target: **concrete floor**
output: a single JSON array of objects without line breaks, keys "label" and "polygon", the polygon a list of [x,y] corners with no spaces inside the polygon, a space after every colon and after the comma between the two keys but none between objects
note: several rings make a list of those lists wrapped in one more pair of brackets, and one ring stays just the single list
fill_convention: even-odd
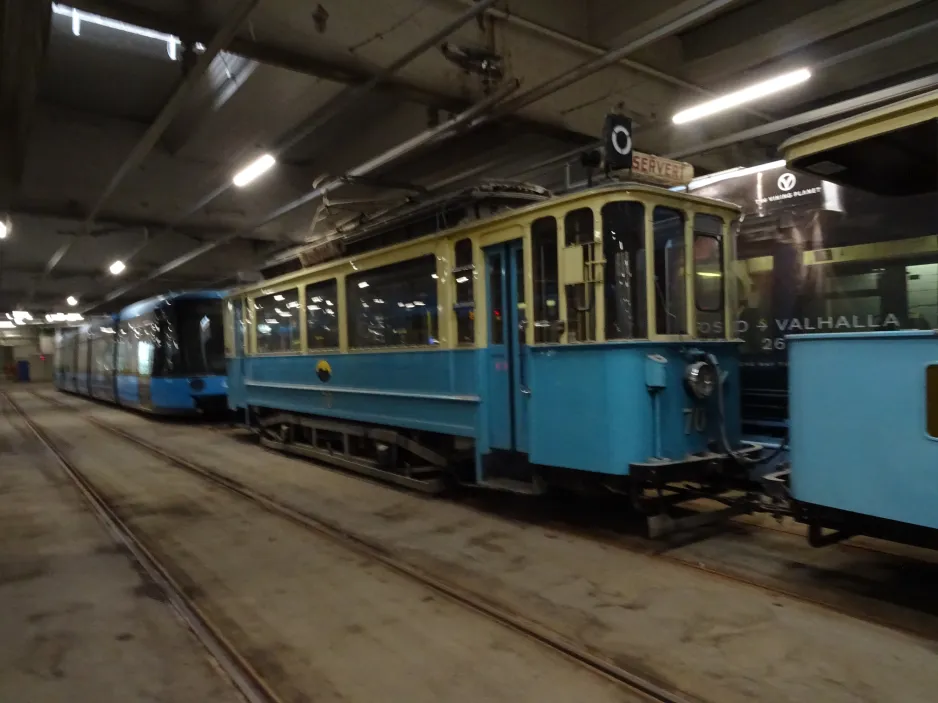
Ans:
[{"label": "concrete floor", "polygon": [[230,703],[242,700],[208,660],[203,649],[166,604],[154,599],[154,592],[120,552],[60,470],[19,423],[8,415],[0,417],[0,701],[14,703],[128,703],[135,701]]},{"label": "concrete floor", "polygon": [[149,454],[86,423],[81,416],[24,396],[21,404],[54,439],[68,447],[69,456],[147,544],[234,645],[286,701],[316,701],[320,703],[370,703],[389,700],[416,703],[502,701],[529,702],[590,700],[595,703],[635,703],[641,699],[549,650],[450,601],[396,573],[159,460]]},{"label": "concrete floor", "polygon": [[[381,542],[424,568],[462,581],[526,615],[628,666],[709,701],[791,703],[809,700],[830,703],[901,701],[905,703],[933,702],[938,685],[938,650],[934,643],[781,596],[542,527],[513,522],[444,501],[411,494],[254,447],[225,434],[173,424],[173,450],[214,467],[285,502],[338,523],[350,531]],[[133,414],[66,396],[71,402],[152,442],[166,441],[167,426]]]},{"label": "concrete floor", "polygon": [[[141,416],[67,396],[56,396],[152,442],[172,442],[173,450],[214,467],[277,498],[383,544],[426,569],[460,581],[612,659],[702,699],[722,703],[765,701],[773,703],[880,701],[932,702],[938,689],[938,649],[933,643],[794,600],[536,525],[514,522],[437,499],[428,499],[257,448],[227,434],[178,424],[156,423]],[[449,618],[434,618],[396,597],[390,611],[375,606],[372,586],[359,593],[360,601],[329,600],[326,614],[310,594],[319,594],[317,582],[308,582],[308,572],[321,573],[328,588],[352,590],[352,571],[323,563],[302,551],[268,560],[268,548],[256,541],[257,515],[230,515],[235,543],[255,544],[259,558],[247,571],[283,569],[279,580],[256,580],[258,592],[231,598],[283,604],[275,618],[258,607],[254,624],[235,608],[232,625],[260,632],[265,647],[286,636],[313,646],[306,636],[313,615],[326,625],[322,639],[332,647],[351,614],[362,608],[355,635],[381,643],[361,659],[361,643],[340,650],[371,665],[371,656],[412,646],[413,628],[430,627],[430,652],[418,642],[415,656],[433,656],[447,639],[432,632]],[[180,494],[157,512],[156,533],[170,534],[180,554],[194,548],[190,530],[201,520],[185,516],[201,504],[179,509],[175,499],[188,499],[187,489],[175,488]],[[68,429],[73,445],[94,458],[93,443],[106,441],[79,426],[83,423],[48,410],[46,421]],[[319,660],[309,648],[298,654],[287,649],[275,650],[271,666],[286,662],[290,671]],[[164,482],[156,479],[149,489],[113,466],[107,473],[122,492],[160,490]],[[542,700],[583,700],[587,694],[554,687]],[[379,689],[356,689],[353,679],[329,690],[344,693],[347,685],[358,700]],[[123,458],[120,464],[149,468],[145,454]],[[232,558],[230,572],[215,579],[223,584],[245,565]],[[474,678],[483,667],[470,665],[458,680]],[[422,676],[415,661],[404,660],[409,676]],[[493,643],[472,634],[472,646],[485,648]],[[281,559],[294,559],[298,567],[283,568]],[[491,689],[473,687],[475,694],[489,697]],[[338,659],[324,669],[327,682]],[[437,693],[454,684],[435,683]],[[198,577],[212,584],[212,571]],[[197,569],[200,557],[191,559],[190,568]],[[398,612],[409,620],[403,628]]]}]

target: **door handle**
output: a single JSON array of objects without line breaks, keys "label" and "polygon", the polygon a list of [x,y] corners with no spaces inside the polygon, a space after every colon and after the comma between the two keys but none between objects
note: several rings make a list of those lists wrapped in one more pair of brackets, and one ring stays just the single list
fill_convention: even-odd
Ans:
[{"label": "door handle", "polygon": [[522,334],[518,349],[519,371],[519,388],[522,395],[531,396],[531,391],[527,383],[526,354],[525,354],[527,346],[524,336],[529,322],[526,318],[519,321],[518,328]]}]

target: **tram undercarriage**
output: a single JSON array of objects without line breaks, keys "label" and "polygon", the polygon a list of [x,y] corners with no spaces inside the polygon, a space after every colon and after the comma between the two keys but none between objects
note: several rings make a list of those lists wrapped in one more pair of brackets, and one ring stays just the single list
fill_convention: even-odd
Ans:
[{"label": "tram undercarriage", "polygon": [[[629,506],[646,519],[648,536],[654,538],[719,523],[738,515],[752,512],[755,503],[745,466],[727,455],[711,452],[678,462],[665,461],[631,465],[629,476],[614,476],[555,467],[530,465],[525,455],[497,451],[482,458],[483,480],[476,480],[473,440],[463,438],[339,420],[324,417],[257,408],[251,408],[247,425],[257,434],[263,447],[317,460],[424,493],[437,494],[457,485],[537,496],[553,488],[588,495],[617,494],[628,500]],[[704,511],[686,508],[685,504],[703,499],[713,501],[722,508]],[[739,453],[745,460],[755,458],[762,448],[751,445]]]}]

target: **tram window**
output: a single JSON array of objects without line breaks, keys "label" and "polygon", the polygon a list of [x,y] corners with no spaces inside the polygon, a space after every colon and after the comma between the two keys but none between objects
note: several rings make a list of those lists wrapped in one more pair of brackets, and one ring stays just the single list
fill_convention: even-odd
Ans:
[{"label": "tram window", "polygon": [[339,316],[337,298],[337,285],[336,278],[322,282],[307,285],[305,298],[307,322],[307,344],[309,349],[320,349],[339,348]]},{"label": "tram window", "polygon": [[534,319],[534,343],[560,343],[561,333],[556,323],[559,319],[558,278],[557,223],[554,217],[544,217],[533,222],[531,226],[534,298],[532,312]]},{"label": "tram window", "polygon": [[594,242],[594,228],[593,213],[590,208],[581,208],[567,213],[564,220],[565,236],[565,246],[572,246],[576,244],[588,244]]},{"label": "tram window", "polygon": [[356,274],[346,277],[349,346],[359,348],[437,345],[437,289],[436,258],[433,254]]},{"label": "tram window", "polygon": [[725,336],[723,315],[724,305],[724,291],[722,221],[719,217],[703,214],[696,214],[694,221],[694,288],[697,313],[697,336],[704,338],[720,338]]},{"label": "tram window", "polygon": [[457,336],[457,345],[474,345],[474,303],[473,286],[474,270],[472,241],[467,238],[455,242],[455,263],[452,273],[455,284],[456,294],[454,308],[456,318]]},{"label": "tram window", "polygon": [[565,216],[564,225],[566,247],[581,246],[583,251],[583,262],[582,283],[565,284],[566,300],[568,341],[594,341],[596,337],[595,331],[593,270],[592,262],[596,260],[593,211],[589,208],[582,208],[570,212]]},{"label": "tram window", "polygon": [[603,224],[603,248],[605,260],[605,281],[606,339],[647,338],[644,228],[644,205],[636,202],[614,202],[604,206],[601,212]]},{"label": "tram window", "polygon": [[926,367],[926,425],[928,434],[932,437],[938,438],[938,364],[934,364]]},{"label": "tram window", "polygon": [[124,320],[120,323],[118,331],[118,359],[117,364],[119,372],[123,374],[135,375],[137,373],[135,348],[136,344],[136,337],[132,330],[132,322]]},{"label": "tram window", "polygon": [[256,324],[256,353],[286,353],[300,351],[299,306],[299,296],[296,288],[254,299]]},{"label": "tram window", "polygon": [[656,329],[658,334],[687,334],[686,309],[684,214],[680,211],[664,207],[656,207],[653,212],[654,250],[654,280],[656,307]]},{"label": "tram window", "polygon": [[83,374],[88,371],[88,354],[89,338],[88,333],[81,332],[79,337],[77,367],[76,369],[78,373]]}]

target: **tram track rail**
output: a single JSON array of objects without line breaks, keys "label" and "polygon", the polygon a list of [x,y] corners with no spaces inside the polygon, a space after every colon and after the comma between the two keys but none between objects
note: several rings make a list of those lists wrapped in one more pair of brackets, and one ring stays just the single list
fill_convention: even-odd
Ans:
[{"label": "tram track rail", "polygon": [[[357,535],[328,519],[303,512],[211,468],[177,455],[93,416],[81,415],[84,421],[146,451],[157,458],[226,490],[290,522],[329,540],[416,583],[477,614],[543,646],[599,676],[652,703],[702,703],[702,699],[674,690],[643,675],[627,669],[552,630],[456,582],[434,575],[398,556],[390,549],[370,539]],[[252,703],[280,702],[248,664],[211,625],[168,572],[122,522],[115,512],[81,473],[15,402],[7,396],[9,401],[31,430],[52,453],[96,509],[102,509],[101,516],[110,529],[125,530],[131,551],[142,565],[154,569],[154,581],[178,599],[186,614],[209,631],[207,635],[221,644],[235,663],[242,663],[257,685],[261,685],[269,698],[247,698]],[[79,413],[77,408],[59,400],[31,391],[32,395],[50,405]],[[120,531],[122,543],[125,532]]]},{"label": "tram track rail", "polygon": [[125,548],[134,562],[161,591],[169,604],[173,608],[206,651],[211,659],[225,675],[247,703],[283,703],[272,689],[202,611],[142,540],[122,519],[111,503],[98,491],[94,485],[75,465],[54,441],[6,391],[0,391],[0,395],[39,443],[48,451],[72,482],[95,516],[104,526],[115,542]]},{"label": "tram track rail", "polygon": [[[688,544],[681,541],[677,544],[655,541],[601,527],[588,527],[554,519],[535,518],[535,522],[544,527],[673,564],[708,576],[753,588],[777,597],[785,597],[846,616],[915,636],[938,642],[938,614],[921,617],[922,613],[912,610],[895,613],[896,608],[863,595],[848,599],[847,594],[769,582],[763,577],[747,575],[726,566],[703,560],[693,553],[681,554]],[[386,565],[396,570],[401,565],[431,580],[440,580],[391,556],[388,549],[375,541],[353,534],[334,521],[299,511],[212,468],[165,450],[127,431],[92,416],[82,415],[83,419],[106,431],[122,438],[177,466],[224,486],[246,498],[263,503],[269,509],[315,530],[324,530],[333,536],[371,551],[384,563],[386,558],[396,563]],[[517,524],[532,524],[531,520],[480,507],[475,499],[468,501],[456,499],[459,504],[481,514],[492,515]],[[905,555],[879,550],[869,545],[843,545],[834,548],[876,553],[898,559],[908,559]],[[748,522],[745,528],[799,538],[796,532],[782,528]],[[60,399],[34,393],[42,401],[78,412],[78,408]],[[367,481],[413,495],[410,491],[364,477]],[[875,604],[890,612],[873,613],[868,609]],[[706,531],[708,539],[719,538],[711,529]],[[424,500],[440,499],[420,496]]]}]

